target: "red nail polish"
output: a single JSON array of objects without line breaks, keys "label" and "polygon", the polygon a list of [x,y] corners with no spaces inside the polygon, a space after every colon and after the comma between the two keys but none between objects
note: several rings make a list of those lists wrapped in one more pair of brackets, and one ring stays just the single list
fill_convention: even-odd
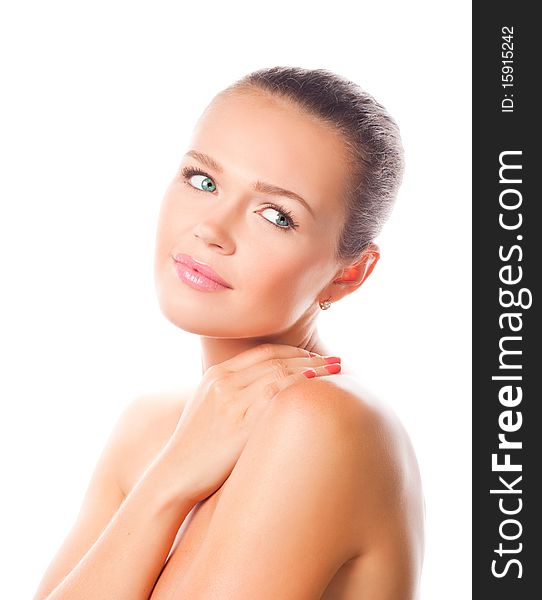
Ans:
[{"label": "red nail polish", "polygon": [[309,351],[309,355],[312,357],[318,356],[318,354],[314,353]]},{"label": "red nail polish", "polygon": [[313,369],[309,369],[303,372],[303,374],[308,378],[312,378],[316,376],[316,371]]},{"label": "red nail polish", "polygon": [[338,373],[341,369],[341,365],[339,364],[330,364],[328,365],[324,365],[324,367],[330,374],[334,374]]},{"label": "red nail polish", "polygon": [[340,357],[332,356],[325,356],[323,357],[326,363],[339,363],[341,362],[341,358]]}]

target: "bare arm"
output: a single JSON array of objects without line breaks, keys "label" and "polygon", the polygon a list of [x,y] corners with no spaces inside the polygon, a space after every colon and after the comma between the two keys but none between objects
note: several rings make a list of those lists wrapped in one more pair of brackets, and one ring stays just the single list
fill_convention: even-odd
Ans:
[{"label": "bare arm", "polygon": [[[234,466],[248,438],[252,428],[278,391],[300,380],[308,381],[304,373],[308,366],[313,374],[327,375],[322,357],[310,357],[306,351],[292,346],[264,344],[208,369],[184,410],[173,434],[124,501],[118,499],[118,486],[111,465],[120,464],[129,450],[123,442],[119,451],[117,441],[127,438],[138,442],[145,437],[145,427],[140,424],[151,413],[147,410],[137,410],[135,433],[130,426],[122,426],[100,460],[77,523],[52,566],[52,574],[47,574],[34,600],[147,600],[160,574],[179,528],[192,507],[222,485]],[[89,521],[91,534],[85,530]]]},{"label": "bare arm", "polygon": [[[375,600],[415,600],[421,562],[420,527],[421,513],[414,472],[406,477],[404,452],[399,433],[374,411],[365,406],[361,408],[357,398],[324,379],[297,383],[280,393],[254,431],[223,489],[205,537],[188,570],[181,578],[172,600],[216,600],[228,598],[239,600],[304,600],[320,598],[340,567],[351,559],[357,558],[356,590],[350,589],[348,597]],[[331,588],[325,593],[328,598],[344,596],[344,589]]]},{"label": "bare arm", "polygon": [[[147,600],[160,573],[179,527],[195,503],[183,490],[181,478],[165,447],[147,469],[125,499],[118,485],[118,463],[122,454],[129,451],[135,435],[142,433],[141,424],[148,412],[150,398],[142,398],[134,402],[122,416],[99,460],[88,489],[78,519],[44,577],[33,600],[84,599]],[[175,457],[178,462],[178,449]]]},{"label": "bare arm", "polygon": [[179,528],[186,516],[194,505],[188,495],[183,499],[180,494],[168,494],[164,489],[164,483],[171,471],[162,458],[156,460],[147,470],[128,496],[96,542],[73,570],[45,600],[73,600],[78,599],[95,600],[147,600],[160,573]]}]

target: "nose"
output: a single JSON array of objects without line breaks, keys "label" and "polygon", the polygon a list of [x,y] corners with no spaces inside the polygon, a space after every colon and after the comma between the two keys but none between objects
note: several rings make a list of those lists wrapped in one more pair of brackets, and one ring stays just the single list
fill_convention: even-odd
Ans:
[{"label": "nose", "polygon": [[206,209],[205,213],[198,221],[193,228],[194,236],[206,244],[219,247],[226,252],[231,252],[234,246],[233,233],[233,224],[236,219],[239,219],[240,210],[239,206],[230,201],[222,199],[220,209],[217,204],[211,208]]}]

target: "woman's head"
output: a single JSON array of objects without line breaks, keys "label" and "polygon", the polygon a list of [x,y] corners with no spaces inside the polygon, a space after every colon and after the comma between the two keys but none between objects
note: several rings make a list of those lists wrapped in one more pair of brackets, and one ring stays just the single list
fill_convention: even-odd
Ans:
[{"label": "woman's head", "polygon": [[[218,94],[201,115],[178,172],[166,192],[159,219],[155,263],[155,277],[161,308],[167,318],[184,329],[212,337],[270,337],[311,323],[319,309],[317,301],[329,298],[334,302],[360,286],[378,260],[378,246],[373,243],[390,211],[402,176],[402,149],[397,126],[383,108],[354,84],[328,71],[277,67],[253,72]],[[182,252],[213,267],[233,288],[211,293],[194,290],[180,280],[172,267],[172,256]]]},{"label": "woman's head", "polygon": [[347,150],[348,162],[344,192],[342,196],[346,209],[346,217],[337,240],[337,258],[347,262],[357,259],[361,254],[379,234],[392,209],[402,178],[404,167],[402,145],[398,126],[382,105],[355,83],[325,69],[312,70],[293,67],[275,67],[256,71],[247,75],[224,90],[220,95],[256,90],[271,94],[275,97],[288,100],[308,115],[314,116],[338,133]]}]

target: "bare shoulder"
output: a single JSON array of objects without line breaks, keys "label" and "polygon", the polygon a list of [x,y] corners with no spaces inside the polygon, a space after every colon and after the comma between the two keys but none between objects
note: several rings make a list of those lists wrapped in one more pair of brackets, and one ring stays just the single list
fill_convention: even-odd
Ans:
[{"label": "bare shoulder", "polygon": [[387,475],[399,476],[402,472],[410,479],[418,473],[418,465],[410,438],[399,418],[392,408],[359,382],[354,376],[342,374],[299,381],[283,390],[277,395],[271,411],[276,418],[301,418],[313,425],[327,427],[334,426],[341,436],[350,435],[361,442],[356,448],[360,458],[370,458],[378,455],[379,460],[389,461],[388,467],[395,466],[396,471]]},{"label": "bare shoulder", "polygon": [[122,503],[139,471],[145,467],[145,461],[150,459],[160,446],[161,441],[167,434],[170,427],[175,427],[177,414],[182,412],[184,394],[177,392],[168,392],[157,394],[143,394],[129,402],[119,415],[99,458],[90,479],[77,517],[70,530],[44,574],[35,595],[36,598],[45,598],[73,569],[89,549],[94,544]]},{"label": "bare shoulder", "polygon": [[[338,453],[348,465],[342,476],[351,476],[353,485],[344,488],[355,501],[343,503],[353,511],[349,516],[356,536],[359,558],[359,568],[375,573],[380,569],[383,577],[391,585],[397,585],[397,589],[412,589],[412,599],[419,584],[424,553],[425,504],[419,466],[410,437],[395,412],[348,374],[302,381],[287,388],[277,396],[278,401],[272,409],[272,418],[282,422],[295,421],[299,429],[314,432],[307,435],[327,444],[328,452]],[[395,573],[390,576],[390,565]]]},{"label": "bare shoulder", "polygon": [[271,411],[271,418],[286,420],[296,420],[310,428],[330,432],[325,438],[334,446],[348,446],[357,468],[364,468],[360,472],[361,492],[365,501],[372,495],[383,511],[394,505],[404,507],[404,502],[421,503],[422,513],[424,508],[420,472],[413,445],[406,429],[393,409],[364,387],[355,377],[348,375],[338,375],[297,382],[279,393]]},{"label": "bare shoulder", "polygon": [[118,468],[119,486],[126,497],[142,473],[163,447],[175,429],[191,391],[188,387],[165,391],[145,393],[133,399],[125,408],[118,422],[118,438],[122,440],[122,450],[120,454]]},{"label": "bare shoulder", "polygon": [[193,596],[250,598],[261,597],[264,589],[266,598],[315,598],[362,597],[377,600],[415,600],[421,567],[422,511],[417,467],[404,430],[392,412],[362,391],[356,380],[347,375],[302,380],[280,391],[270,402],[257,421],[238,460],[223,487],[205,537],[178,593]]}]

